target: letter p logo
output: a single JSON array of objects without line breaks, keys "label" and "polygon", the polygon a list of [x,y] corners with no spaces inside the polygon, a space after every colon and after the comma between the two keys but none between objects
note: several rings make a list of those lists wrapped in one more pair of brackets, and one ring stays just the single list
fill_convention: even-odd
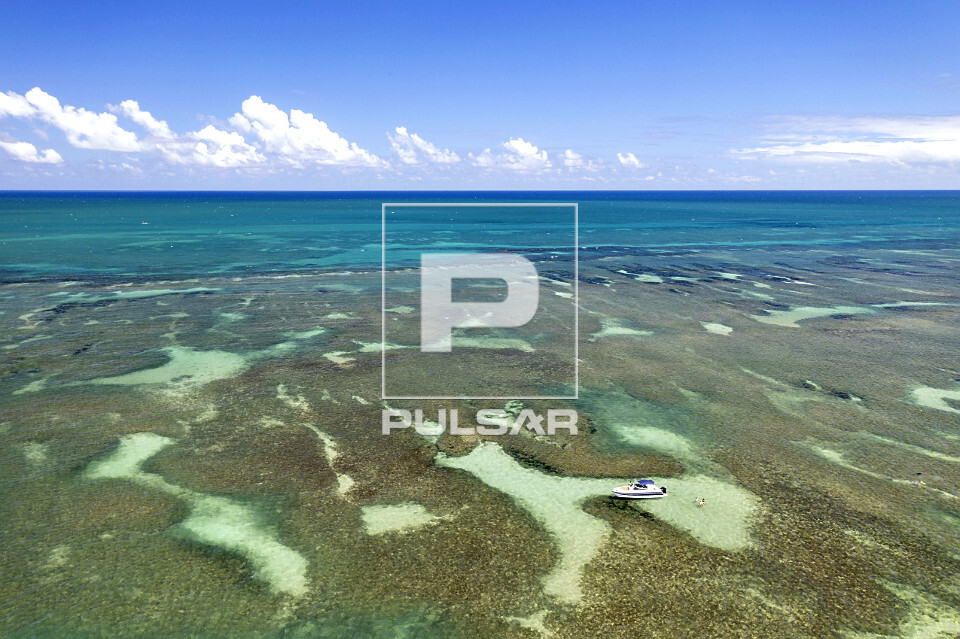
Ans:
[{"label": "letter p logo", "polygon": [[[366,367],[371,352],[379,345],[381,368],[381,397],[385,400],[449,400],[576,399],[578,391],[578,301],[579,285],[577,204],[539,201],[499,202],[479,198],[465,202],[382,202],[380,344],[371,343],[364,320],[343,328],[340,348],[356,350],[348,366]],[[351,288],[349,295],[367,296],[372,292],[369,274],[362,269],[356,275],[363,286]],[[373,252],[368,245],[356,255],[358,266],[367,262]],[[335,362],[338,352],[323,355]],[[399,421],[386,426],[400,427]]]},{"label": "letter p logo", "polygon": [[[536,314],[539,298],[539,284],[537,271],[532,263],[522,256],[505,253],[423,253],[421,257],[421,352],[450,352],[452,348],[452,327],[517,327],[528,323]],[[452,302],[453,284],[454,279],[500,279],[506,282],[508,292],[505,300],[498,302]]]}]

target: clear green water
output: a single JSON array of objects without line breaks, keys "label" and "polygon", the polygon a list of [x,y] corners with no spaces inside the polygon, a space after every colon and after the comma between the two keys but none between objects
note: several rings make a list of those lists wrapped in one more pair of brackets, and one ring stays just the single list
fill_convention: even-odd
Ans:
[{"label": "clear green water", "polygon": [[[960,193],[376,194],[0,194],[0,636],[291,637],[953,637],[960,633],[960,348]],[[579,435],[423,438],[411,432],[380,433],[380,202],[475,200],[504,201],[575,201],[580,203],[580,400],[527,400],[530,409],[576,407],[582,423]],[[549,275],[548,311],[568,302],[574,273],[555,264],[564,247],[546,242],[542,221],[511,212],[488,217],[466,210],[504,250],[521,250]],[[523,334],[526,351],[506,341],[474,340],[464,383],[480,382],[516,357],[543,373],[545,391],[561,335]],[[391,239],[400,268],[421,248],[449,246],[451,237],[408,219]],[[610,499],[608,490],[634,476],[651,476],[670,490],[663,501],[637,504]],[[494,401],[388,402],[394,408],[459,408],[462,426]],[[428,381],[440,372],[410,365],[409,349],[388,349],[388,362]],[[385,316],[410,318],[415,296]]]}]

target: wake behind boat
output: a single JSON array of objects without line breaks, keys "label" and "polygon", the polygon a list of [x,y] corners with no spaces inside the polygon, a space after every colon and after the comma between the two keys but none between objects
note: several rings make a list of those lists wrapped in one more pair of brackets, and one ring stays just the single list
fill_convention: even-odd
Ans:
[{"label": "wake behind boat", "polygon": [[650,479],[638,479],[631,484],[615,488],[612,492],[617,497],[628,499],[655,499],[665,497],[667,492],[666,487],[656,487],[655,482]]}]

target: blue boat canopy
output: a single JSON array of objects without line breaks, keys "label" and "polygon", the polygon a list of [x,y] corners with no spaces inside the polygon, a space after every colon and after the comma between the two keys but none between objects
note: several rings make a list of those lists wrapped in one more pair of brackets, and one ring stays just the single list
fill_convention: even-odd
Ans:
[{"label": "blue boat canopy", "polygon": [[654,481],[650,479],[641,479],[636,481],[636,483],[641,485],[644,486],[648,486],[655,485]]}]

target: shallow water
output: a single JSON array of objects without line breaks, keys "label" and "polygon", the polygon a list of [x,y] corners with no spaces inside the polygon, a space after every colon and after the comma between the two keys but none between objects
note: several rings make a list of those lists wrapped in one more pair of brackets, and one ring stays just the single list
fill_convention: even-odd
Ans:
[{"label": "shallow water", "polygon": [[[960,363],[956,341],[960,325],[960,195],[926,194],[513,194],[500,199],[581,202],[580,281],[545,243],[528,252],[547,290],[580,298],[580,391],[578,400],[523,400],[526,409],[577,408],[579,434],[422,437],[407,429],[381,435],[380,203],[400,197],[207,194],[0,196],[0,411],[0,545],[0,634],[13,636],[574,637],[946,637],[956,635],[960,605]],[[471,357],[454,376],[466,387],[503,379],[521,365],[534,389],[557,396],[565,336],[540,328],[483,334],[465,328],[453,338]],[[414,384],[453,374],[415,359],[404,328],[388,336],[386,358]],[[461,426],[471,427],[478,408],[502,408],[506,400],[389,401],[392,408],[459,409]],[[612,488],[634,476],[652,476],[669,494],[655,502],[629,503],[611,498]],[[416,289],[399,287],[384,316],[398,328],[418,317]],[[488,236],[515,250],[530,233],[512,213],[491,223]],[[450,246],[456,237],[405,226],[398,244]],[[543,294],[544,309],[560,318],[573,297]],[[516,394],[504,382],[495,395]],[[452,199],[416,193],[410,199]],[[652,595],[657,607],[637,607]]]}]

